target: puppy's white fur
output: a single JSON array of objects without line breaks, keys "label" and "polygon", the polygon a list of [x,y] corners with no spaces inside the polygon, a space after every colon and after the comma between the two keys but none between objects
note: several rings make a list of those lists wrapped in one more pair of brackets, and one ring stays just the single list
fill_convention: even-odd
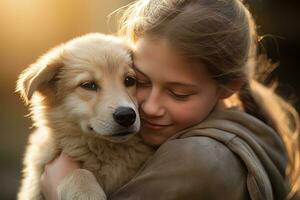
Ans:
[{"label": "puppy's white fur", "polygon": [[[137,171],[141,165],[152,152],[152,149],[142,143],[140,138],[134,134],[130,136],[113,136],[117,134],[129,131],[135,133],[139,130],[140,123],[139,118],[129,127],[123,127],[114,121],[113,114],[118,107],[131,107],[138,114],[135,98],[135,86],[123,84],[126,78],[135,76],[133,69],[131,68],[132,62],[130,50],[130,46],[117,37],[93,33],[74,39],[51,50],[39,59],[21,74],[17,83],[17,89],[25,101],[30,106],[31,114],[36,130],[31,134],[25,155],[23,177],[18,195],[18,199],[26,200],[43,199],[40,189],[40,178],[45,165],[54,158],[62,151],[74,159],[82,163],[82,168],[91,171],[106,194],[110,194],[128,181]],[[90,181],[84,171],[79,171],[74,174],[67,185],[68,189],[64,196],[72,197],[76,194],[78,199],[102,199],[106,197],[97,186],[89,185],[94,181]],[[98,86],[98,90],[88,90],[81,85],[87,82],[93,82]],[[73,182],[76,178],[80,180],[80,184]]]}]

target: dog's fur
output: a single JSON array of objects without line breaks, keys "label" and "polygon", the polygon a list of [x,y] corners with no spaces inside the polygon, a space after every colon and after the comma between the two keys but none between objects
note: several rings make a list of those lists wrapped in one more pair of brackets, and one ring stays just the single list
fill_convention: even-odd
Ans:
[{"label": "dog's fur", "polygon": [[[137,104],[135,98],[135,86],[124,86],[124,80],[135,75],[132,68],[131,47],[120,39],[112,36],[95,33],[74,39],[51,50],[39,59],[21,74],[17,83],[17,90],[30,108],[35,130],[30,137],[25,156],[24,163],[23,177],[18,195],[18,199],[26,200],[43,199],[40,189],[40,180],[45,164],[54,159],[61,151],[72,157],[73,159],[82,163],[82,168],[91,171],[104,191],[106,195],[113,192],[128,181],[137,171],[141,165],[152,152],[152,149],[142,143],[140,137],[134,134],[139,130],[140,122],[138,117]],[[92,191],[89,180],[84,178],[85,175],[79,172],[74,176],[78,176],[82,183],[72,183],[78,187],[74,188],[70,182],[67,197],[82,199],[105,199],[101,191]],[[118,107],[131,107],[135,112],[137,117],[134,123],[128,127],[121,126],[113,120],[113,115]],[[93,82],[98,85],[98,89],[90,90],[81,85],[87,82]],[[133,133],[124,136],[124,131]]]}]

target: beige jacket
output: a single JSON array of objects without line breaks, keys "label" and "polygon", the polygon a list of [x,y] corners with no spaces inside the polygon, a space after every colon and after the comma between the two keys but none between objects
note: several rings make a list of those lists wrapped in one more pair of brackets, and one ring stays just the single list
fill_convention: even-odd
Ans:
[{"label": "beige jacket", "polygon": [[198,199],[211,200],[215,199],[226,200],[250,199],[257,200],[282,200],[286,198],[288,189],[285,176],[285,171],[287,160],[283,143],[276,133],[271,128],[255,118],[245,113],[235,110],[229,110],[211,114],[205,121],[192,128],[183,131],[177,134],[161,146],[131,181],[108,198],[112,200],[130,199],[131,200],[155,200],[159,199],[168,200],[189,200]]}]

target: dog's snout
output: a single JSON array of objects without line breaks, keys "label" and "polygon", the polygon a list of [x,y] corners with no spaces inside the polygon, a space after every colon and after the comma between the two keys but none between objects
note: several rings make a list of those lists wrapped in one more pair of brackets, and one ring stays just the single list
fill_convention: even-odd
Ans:
[{"label": "dog's snout", "polygon": [[113,112],[113,117],[116,122],[122,126],[127,127],[131,126],[135,121],[136,117],[136,113],[135,112],[132,108],[128,107],[118,107],[114,113]]}]

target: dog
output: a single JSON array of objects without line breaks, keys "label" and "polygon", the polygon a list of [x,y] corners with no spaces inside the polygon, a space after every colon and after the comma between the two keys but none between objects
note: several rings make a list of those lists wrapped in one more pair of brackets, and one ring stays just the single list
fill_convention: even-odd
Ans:
[{"label": "dog", "polygon": [[73,39],[49,51],[21,73],[17,82],[16,91],[20,93],[21,97],[30,108],[30,113],[35,131],[30,135],[24,158],[23,176],[18,196],[20,200],[29,200],[44,199],[40,187],[40,181],[45,165],[63,152],[82,164],[82,168],[91,171],[104,191],[93,191],[89,181],[81,174],[76,174],[81,182],[69,183],[66,196],[70,199],[106,199],[106,195],[111,194],[131,179],[145,161],[153,153],[153,149],[144,144],[137,133],[140,127],[140,122],[135,94],[136,86],[135,72],[132,67],[132,49],[130,45],[118,37],[96,33],[91,33],[86,35]]}]

